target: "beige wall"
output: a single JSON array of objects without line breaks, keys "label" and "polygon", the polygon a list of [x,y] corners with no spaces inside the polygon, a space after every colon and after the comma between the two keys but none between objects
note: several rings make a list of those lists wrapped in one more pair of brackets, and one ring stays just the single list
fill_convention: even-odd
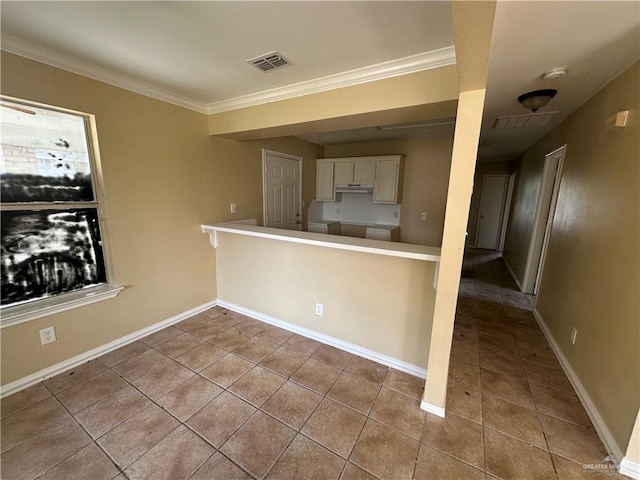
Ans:
[{"label": "beige wall", "polygon": [[[519,218],[518,236],[510,229],[510,258],[523,258],[529,242],[524,232],[530,231],[532,200],[528,197],[537,191],[543,156],[566,143],[567,147],[557,209],[537,301],[537,309],[623,452],[628,442],[640,402],[640,236],[640,176],[639,77],[640,65],[636,64],[608,85],[558,127],[523,154],[518,163],[520,180],[514,206],[514,217]],[[631,110],[629,125],[624,128],[606,127],[607,118],[621,110]],[[572,346],[569,340],[572,325],[578,329],[577,342]],[[522,263],[513,261],[514,268]]]},{"label": "beige wall", "polygon": [[[119,297],[1,330],[2,384],[8,383],[212,300],[216,299],[215,254],[199,226],[205,222],[247,218],[262,219],[262,147],[304,157],[303,190],[307,206],[315,193],[315,159],[322,156],[322,148],[298,139],[277,139],[261,142],[238,142],[209,137],[206,116],[3,52],[2,57],[2,94],[95,114],[97,123],[117,284],[127,287]],[[57,342],[44,346],[40,346],[38,330],[52,325],[56,328]],[[238,214],[229,214],[229,202],[237,202]]]},{"label": "beige wall", "polygon": [[512,162],[508,161],[500,162],[492,162],[481,162],[477,163],[475,172],[472,198],[467,229],[468,234],[467,239],[467,245],[471,246],[475,245],[476,239],[478,216],[483,178],[484,174],[510,174],[512,170]]},{"label": "beige wall", "polygon": [[[2,384],[7,383],[216,298],[214,258],[207,237],[199,232],[199,224],[209,219],[214,196],[206,188],[204,178],[214,178],[207,132],[206,116],[15,56],[2,53],[2,94],[95,114],[97,123],[117,283],[127,288],[116,298],[7,328],[2,330]],[[38,330],[51,325],[56,327],[57,342],[44,346],[40,346]]]},{"label": "beige wall", "polygon": [[[402,154],[406,156],[403,180],[402,206],[400,221],[400,242],[433,246],[441,246],[453,139],[453,127],[445,127],[433,132],[426,131],[423,137],[403,140],[395,140],[327,146],[325,152],[326,157]],[[427,221],[420,220],[421,212],[427,212]]]},{"label": "beige wall", "polygon": [[544,156],[554,149],[550,149],[541,154],[532,155],[530,150],[521,155],[513,161],[513,169],[516,174],[512,199],[512,206],[510,211],[503,255],[504,259],[510,266],[522,286],[533,228],[533,219],[535,218],[536,208],[544,163]]},{"label": "beige wall", "polygon": [[[427,352],[424,347],[429,337],[435,293],[433,286],[434,263],[430,262],[319,247],[219,232],[219,245],[216,251],[217,264],[218,294],[220,299],[378,352],[422,368],[426,367]],[[316,302],[324,304],[324,316],[316,316],[314,310]]]},{"label": "beige wall", "polygon": [[[262,160],[262,148],[270,150],[303,157],[303,183],[302,190],[305,207],[303,211],[303,225],[306,229],[307,216],[306,212],[311,201],[315,198],[316,159],[323,157],[323,147],[311,143],[294,137],[239,142],[211,136],[212,157],[215,161],[215,169],[210,177],[202,178],[202,188],[213,193],[215,200],[211,205],[211,215],[208,221],[221,221],[256,218],[259,225],[263,225]],[[237,203],[237,214],[230,214],[230,202]]]}]

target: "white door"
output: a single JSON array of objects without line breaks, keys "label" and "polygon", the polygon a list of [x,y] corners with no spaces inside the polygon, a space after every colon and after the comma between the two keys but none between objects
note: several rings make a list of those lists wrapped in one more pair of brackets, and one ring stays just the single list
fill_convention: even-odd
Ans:
[{"label": "white door", "polygon": [[300,230],[302,226],[301,191],[301,180],[302,158],[270,151],[263,150],[263,161],[264,219],[264,226],[268,227],[295,230]]},{"label": "white door", "polygon": [[476,239],[476,247],[484,249],[497,250],[499,245],[502,223],[505,201],[509,175],[505,174],[485,174],[483,176],[480,197],[480,203]]}]

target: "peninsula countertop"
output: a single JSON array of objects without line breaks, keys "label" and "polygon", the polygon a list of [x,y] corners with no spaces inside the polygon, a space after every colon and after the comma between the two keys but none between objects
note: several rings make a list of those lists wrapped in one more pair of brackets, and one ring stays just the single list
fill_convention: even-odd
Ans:
[{"label": "peninsula countertop", "polygon": [[[201,225],[202,231],[210,235],[212,245],[217,248],[217,233],[219,232],[258,237],[303,244],[382,255],[427,261],[439,263],[441,251],[440,247],[436,247],[375,240],[293,230],[278,229],[247,224],[228,222],[210,223]],[[374,228],[382,228],[386,226],[376,226]]]}]

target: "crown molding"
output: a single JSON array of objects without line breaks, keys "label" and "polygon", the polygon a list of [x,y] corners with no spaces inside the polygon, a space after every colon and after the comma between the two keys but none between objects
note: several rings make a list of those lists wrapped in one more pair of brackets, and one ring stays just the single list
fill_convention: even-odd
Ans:
[{"label": "crown molding", "polygon": [[14,54],[99,81],[168,103],[202,113],[208,113],[205,104],[149,84],[105,69],[17,38],[6,34],[2,34],[0,48],[5,51]]},{"label": "crown molding", "polygon": [[212,114],[254,106],[268,103],[331,90],[370,82],[455,64],[455,48],[451,46],[440,49],[413,55],[332,75],[251,94],[207,104],[207,113]]},{"label": "crown molding", "polygon": [[268,103],[394,77],[455,64],[455,50],[453,46],[409,56],[332,75],[216,102],[206,104],[168,91],[152,85],[108,70],[6,34],[2,34],[0,48],[5,51],[14,54],[143,95],[204,114],[214,114]]}]

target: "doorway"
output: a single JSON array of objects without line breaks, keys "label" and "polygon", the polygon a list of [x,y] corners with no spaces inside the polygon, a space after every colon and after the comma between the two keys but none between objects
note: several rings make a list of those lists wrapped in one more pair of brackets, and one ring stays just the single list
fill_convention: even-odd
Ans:
[{"label": "doorway", "polygon": [[535,214],[533,228],[522,287],[523,292],[537,295],[543,268],[557,203],[561,180],[563,162],[566,149],[566,144],[546,155]]},{"label": "doorway", "polygon": [[509,183],[509,174],[484,174],[482,178],[482,182],[480,194],[480,202],[476,232],[476,248],[492,250],[500,250],[500,246],[502,242],[502,238],[505,208]]},{"label": "doorway", "polygon": [[302,230],[302,207],[301,200],[302,178],[302,157],[295,156],[263,149],[263,226],[268,227],[293,230]]}]

